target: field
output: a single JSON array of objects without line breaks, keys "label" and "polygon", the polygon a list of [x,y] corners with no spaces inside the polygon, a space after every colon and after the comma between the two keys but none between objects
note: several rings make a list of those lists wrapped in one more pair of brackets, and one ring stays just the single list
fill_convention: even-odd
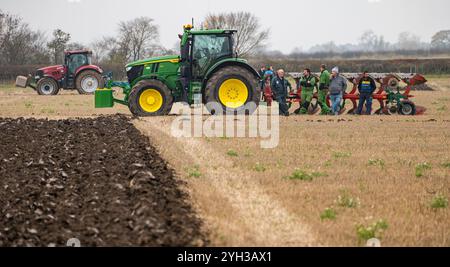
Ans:
[{"label": "field", "polygon": [[[93,109],[93,96],[80,96],[69,91],[55,97],[39,97],[31,90],[17,89],[5,84],[0,89],[0,118],[47,118],[54,120],[79,117],[92,118],[102,115],[125,114],[142,134],[149,137],[150,142],[173,170],[180,183],[175,186],[188,193],[187,199],[202,223],[202,232],[207,234],[211,246],[362,246],[371,237],[380,238],[382,246],[450,246],[450,214],[448,203],[450,190],[450,76],[430,77],[430,85],[437,90],[433,92],[414,92],[414,103],[427,108],[425,115],[416,117],[386,116],[359,117],[347,115],[341,117],[295,116],[280,119],[280,145],[272,150],[260,149],[260,139],[242,138],[173,138],[169,131],[175,116],[132,119],[126,107],[102,110]],[[122,141],[113,129],[102,132],[119,146]],[[87,183],[103,182],[105,186],[113,187],[115,182],[91,179]],[[109,173],[116,179],[115,172],[121,172],[113,167]],[[88,240],[88,244],[104,245],[104,243]],[[3,176],[0,184],[3,188],[7,180]],[[99,147],[93,145],[90,154]],[[96,139],[92,143],[102,142]]]},{"label": "field", "polygon": [[[0,170],[2,189],[0,196],[2,215],[0,222],[0,246],[64,246],[69,239],[77,238],[83,246],[184,246],[202,245],[208,242],[200,230],[201,223],[186,200],[186,194],[180,188],[180,181],[174,178],[173,171],[157,154],[154,147],[148,145],[146,138],[129,123],[128,119],[123,116],[89,119],[66,120],[0,119],[1,133],[0,156],[2,163]],[[115,138],[121,139],[118,145]]]}]

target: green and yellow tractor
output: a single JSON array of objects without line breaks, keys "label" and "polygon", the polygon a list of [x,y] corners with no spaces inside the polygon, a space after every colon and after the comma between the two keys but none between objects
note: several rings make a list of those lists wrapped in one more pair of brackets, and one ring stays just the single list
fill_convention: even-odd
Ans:
[{"label": "green and yellow tractor", "polygon": [[[168,115],[174,102],[184,102],[190,104],[205,104],[211,114],[225,113],[230,114],[246,114],[253,113],[259,104],[261,93],[259,85],[260,77],[256,70],[249,65],[246,60],[239,58],[234,51],[234,30],[194,30],[191,25],[185,25],[183,34],[179,36],[181,40],[180,49],[180,55],[174,56],[167,56],[147,59],[130,63],[126,67],[128,82],[116,82],[106,76],[105,87],[96,91],[95,96],[95,103],[97,108],[113,107],[115,103],[127,105],[132,113],[137,116],[155,116]],[[124,99],[114,99],[112,88],[119,87],[123,89]]]}]

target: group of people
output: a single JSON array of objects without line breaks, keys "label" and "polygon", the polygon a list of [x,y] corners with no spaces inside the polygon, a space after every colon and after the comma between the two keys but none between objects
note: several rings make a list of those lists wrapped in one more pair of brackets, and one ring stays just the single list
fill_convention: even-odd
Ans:
[{"label": "group of people", "polygon": [[[320,75],[318,79],[312,74],[310,69],[306,68],[300,81],[297,90],[301,89],[301,99],[300,108],[296,110],[295,114],[307,114],[315,93],[315,89],[317,89],[317,102],[321,109],[321,115],[339,115],[341,110],[341,105],[347,86],[347,80],[339,74],[339,67],[334,67],[330,73],[325,65],[321,65],[320,71]],[[274,100],[278,102],[280,115],[289,116],[289,107],[287,103],[288,93],[294,91],[291,83],[286,79],[284,70],[280,69],[275,73],[271,66],[261,68],[260,73],[262,78],[261,85],[263,89],[266,81],[270,81],[270,85]],[[365,115],[370,115],[372,111],[372,96],[376,88],[376,83],[365,70],[362,77],[359,81],[358,88],[360,94],[360,98],[358,108],[355,114],[362,115],[364,104],[366,107]],[[328,107],[327,102],[328,95],[331,102],[331,108]]]}]

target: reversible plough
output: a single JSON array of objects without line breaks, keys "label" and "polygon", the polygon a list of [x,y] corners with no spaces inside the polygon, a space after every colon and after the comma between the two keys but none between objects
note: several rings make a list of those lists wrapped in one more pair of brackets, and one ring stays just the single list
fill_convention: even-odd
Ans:
[{"label": "reversible plough", "polygon": [[[425,84],[427,81],[421,74],[393,73],[371,73],[369,74],[376,82],[379,85],[373,96],[374,101],[378,101],[380,105],[379,109],[375,111],[375,114],[384,114],[389,115],[398,113],[402,115],[415,115],[422,114],[426,109],[422,107],[417,107],[410,99],[415,96],[410,94],[414,86]],[[343,97],[341,113],[347,112],[352,115],[357,109],[359,99],[358,84],[363,74],[355,73],[340,73],[341,76],[348,80],[349,85],[347,90]],[[290,107],[295,103],[301,103],[301,92],[302,88],[295,86],[299,90],[295,90],[288,95],[287,101]],[[270,106],[273,101],[273,95],[270,86],[270,82],[266,81],[265,87],[263,91],[263,97],[265,102]],[[313,103],[311,105],[309,110],[311,114],[317,113],[320,109],[317,100],[317,94],[315,94]],[[292,72],[287,75],[292,77],[298,85],[303,73],[298,73]],[[347,111],[346,104],[349,100],[352,105],[351,109]],[[312,74],[318,79],[320,72]],[[326,105],[331,106],[329,97]],[[402,81],[407,86],[401,86]]]}]

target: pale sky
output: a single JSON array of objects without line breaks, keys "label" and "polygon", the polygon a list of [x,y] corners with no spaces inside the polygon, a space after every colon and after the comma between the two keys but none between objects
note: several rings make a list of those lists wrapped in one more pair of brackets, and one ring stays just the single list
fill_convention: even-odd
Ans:
[{"label": "pale sky", "polygon": [[171,49],[178,40],[176,34],[181,33],[183,24],[190,23],[192,16],[199,22],[210,12],[235,11],[249,11],[259,17],[264,27],[272,29],[268,49],[289,53],[296,47],[308,48],[316,44],[332,41],[338,44],[355,43],[364,31],[370,29],[384,36],[387,41],[395,42],[400,32],[409,31],[419,35],[423,41],[429,41],[432,35],[439,30],[450,29],[450,1],[446,0],[307,0],[286,0],[282,1],[268,0],[155,0],[38,0],[0,0],[0,10],[21,15],[33,28],[43,30],[50,36],[53,29],[60,28],[72,34],[72,40],[87,44],[106,35],[114,35],[119,21],[132,19],[139,16],[147,16],[153,18],[160,27],[160,40],[163,45]]}]

